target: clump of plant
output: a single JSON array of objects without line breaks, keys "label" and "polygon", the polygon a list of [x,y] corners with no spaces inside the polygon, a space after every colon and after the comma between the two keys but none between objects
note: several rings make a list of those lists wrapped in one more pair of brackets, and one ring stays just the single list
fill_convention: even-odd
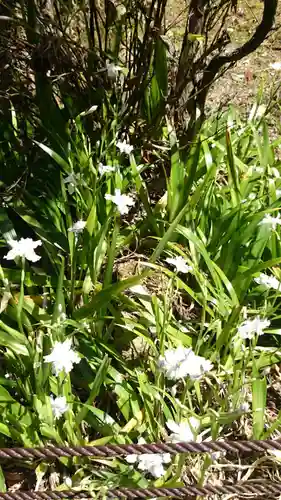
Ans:
[{"label": "clump of plant", "polygon": [[[263,370],[280,359],[279,345],[280,245],[280,165],[274,154],[280,140],[270,143],[266,121],[253,113],[247,122],[231,110],[219,120],[207,120],[187,160],[182,158],[174,128],[167,120],[161,143],[164,164],[170,163],[164,193],[152,205],[145,175],[155,167],[142,164],[141,152],[112,123],[110,133],[104,131],[99,144],[93,143],[85,128],[85,114],[70,121],[68,143],[62,154],[37,140],[32,146],[42,160],[50,163],[56,175],[46,197],[25,195],[19,200],[5,200],[1,222],[1,297],[0,342],[2,358],[0,381],[1,410],[0,433],[2,446],[37,446],[47,444],[92,444],[219,439],[241,427],[240,432],[248,437],[263,438],[278,429],[280,416],[271,419],[266,409],[267,379]],[[98,490],[105,481],[109,485],[181,485],[186,458],[157,455],[130,456],[125,459],[61,460],[57,488],[65,488],[65,483]],[[204,456],[196,464],[196,478],[200,483],[207,477],[213,460],[228,460],[227,456],[216,457]],[[34,464],[38,484],[43,481],[48,488],[53,469],[53,464]],[[122,278],[119,271],[121,262],[131,270]]]}]

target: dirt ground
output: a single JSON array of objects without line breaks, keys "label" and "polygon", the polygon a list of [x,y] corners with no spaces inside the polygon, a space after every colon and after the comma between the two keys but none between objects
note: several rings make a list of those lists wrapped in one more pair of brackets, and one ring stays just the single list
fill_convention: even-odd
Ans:
[{"label": "dirt ground", "polygon": [[[242,106],[247,110],[253,105],[253,102],[259,90],[262,90],[265,100],[268,100],[272,95],[276,94],[277,89],[281,82],[281,71],[273,70],[270,65],[275,62],[281,62],[281,29],[274,31],[271,35],[257,51],[242,60],[233,68],[227,71],[214,85],[209,94],[207,104],[207,108],[214,110],[231,103],[235,105]],[[263,11],[263,1],[259,0],[239,0],[236,13],[233,13],[228,23],[227,30],[231,40],[230,48],[235,48],[239,46],[249,39],[254,32],[261,19]],[[184,32],[187,13],[188,0],[168,0],[168,9],[167,24],[170,28],[168,34],[175,45],[179,44],[181,38]],[[276,28],[281,25],[281,2],[279,2],[277,18],[276,19]]]}]

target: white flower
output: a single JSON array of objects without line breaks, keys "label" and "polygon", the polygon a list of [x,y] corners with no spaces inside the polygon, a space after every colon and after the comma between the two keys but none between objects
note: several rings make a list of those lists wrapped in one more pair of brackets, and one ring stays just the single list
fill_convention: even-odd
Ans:
[{"label": "white flower", "polygon": [[271,225],[271,229],[274,230],[276,230],[277,224],[280,225],[281,225],[281,223],[280,214],[277,215],[277,217],[273,217],[269,214],[266,214],[265,216],[259,224],[260,225],[264,224],[268,224]]},{"label": "white flower", "polygon": [[259,316],[258,316],[252,320],[247,320],[241,324],[238,328],[238,334],[244,339],[252,339],[255,335],[255,334],[259,336],[264,334],[263,330],[269,326],[270,325],[270,321],[266,319],[262,320],[261,320]]},{"label": "white flower", "polygon": [[168,438],[173,442],[184,442],[197,441],[197,437],[196,432],[199,427],[200,423],[197,418],[191,417],[185,422],[180,422],[178,425],[175,421],[168,420],[166,424],[169,429],[172,433]]},{"label": "white flower", "polygon": [[173,380],[177,380],[188,376],[194,380],[199,378],[206,372],[211,370],[213,366],[211,362],[202,357],[195,355],[191,348],[183,348],[181,346],[175,349],[170,349],[165,351],[164,356],[160,356],[158,362],[158,367],[160,371],[164,372],[167,378]]},{"label": "white flower", "polygon": [[65,476],[64,479],[64,483],[68,488],[72,488],[72,480],[69,476]]},{"label": "white flower", "polygon": [[72,173],[66,177],[63,181],[64,184],[68,184],[68,190],[69,194],[73,194],[78,183],[78,181],[77,176],[73,173]]},{"label": "white flower", "polygon": [[107,173],[113,172],[117,169],[113,166],[108,165],[104,165],[101,163],[99,163],[98,170],[100,175],[102,176]]},{"label": "white flower", "polygon": [[167,263],[172,265],[173,266],[174,266],[176,272],[188,273],[189,272],[192,270],[192,267],[187,265],[185,259],[181,256],[177,256],[174,258],[167,258],[165,259]]},{"label": "white flower", "polygon": [[57,419],[61,417],[68,409],[68,404],[67,404],[65,396],[54,398],[51,394],[50,399],[50,401],[53,414],[55,419]]},{"label": "white flower", "polygon": [[123,70],[122,69],[121,67],[114,64],[115,63],[111,63],[108,61],[106,61],[106,67],[107,75],[110,80],[116,80],[117,77],[119,72]]},{"label": "white flower", "polygon": [[179,347],[175,349],[169,349],[165,351],[164,356],[160,356],[158,362],[158,368],[166,374],[167,378],[174,380],[177,380],[186,376],[187,376],[187,364],[188,364],[187,360],[190,354],[191,350],[192,349],[188,348]]},{"label": "white flower", "polygon": [[128,143],[124,140],[122,143],[122,141],[118,141],[116,144],[116,146],[120,151],[120,153],[124,153],[128,155],[133,151],[133,146]]},{"label": "white flower", "polygon": [[270,64],[270,68],[276,71],[280,71],[281,69],[281,62],[277,61],[279,62],[275,62]]},{"label": "white flower", "polygon": [[130,454],[126,456],[126,459],[127,463],[132,464],[134,464],[138,459],[138,455],[136,454]]},{"label": "white flower", "polygon": [[32,262],[37,262],[41,257],[37,255],[34,251],[35,248],[42,245],[42,242],[39,240],[35,241],[30,238],[21,238],[19,241],[10,239],[7,243],[11,246],[11,250],[8,253],[4,258],[8,260],[12,260],[18,257],[24,258]]},{"label": "white flower", "polygon": [[263,273],[261,273],[258,277],[254,278],[254,281],[258,284],[263,285],[267,288],[269,289],[271,288],[276,290],[280,290],[281,284],[279,280],[274,276],[269,276]]},{"label": "white flower", "polygon": [[165,453],[163,454],[144,454],[138,455],[134,454],[126,456],[126,461],[131,464],[138,463],[137,468],[142,471],[148,472],[156,478],[162,477],[165,473],[165,470],[162,464],[168,464],[171,460],[170,453]]},{"label": "white flower", "polygon": [[105,195],[105,199],[108,200],[112,201],[117,207],[121,215],[126,214],[129,212],[129,207],[134,205],[134,201],[132,197],[125,195],[121,195],[121,193],[120,189],[115,189],[115,195],[107,194]]},{"label": "white flower", "polygon": [[203,357],[202,357],[195,355],[192,351],[192,353],[189,357],[189,362],[188,373],[189,377],[193,380],[200,379],[204,374],[204,373],[208,372],[213,368],[213,364],[208,360],[207,360]]},{"label": "white flower", "polygon": [[84,229],[86,225],[86,221],[81,220],[77,220],[79,221],[75,222],[73,226],[68,229],[69,232],[75,232],[73,233],[78,234],[82,232],[83,232]]},{"label": "white flower", "polygon": [[71,346],[72,342],[71,339],[67,339],[64,343],[59,342],[55,342],[52,352],[48,355],[44,357],[44,361],[48,363],[52,363],[54,373],[57,375],[63,370],[68,374],[72,369],[74,364],[80,362],[80,358],[76,352],[72,350]]}]

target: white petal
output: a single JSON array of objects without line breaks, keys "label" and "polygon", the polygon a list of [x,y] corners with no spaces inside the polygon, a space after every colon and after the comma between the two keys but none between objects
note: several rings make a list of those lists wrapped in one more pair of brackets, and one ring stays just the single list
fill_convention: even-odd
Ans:
[{"label": "white petal", "polygon": [[166,423],[167,426],[170,430],[171,431],[175,433],[178,433],[179,432],[179,428],[180,428],[178,424],[175,422],[171,420],[168,420]]},{"label": "white petal", "polygon": [[163,456],[163,463],[168,464],[166,463],[170,463],[171,459],[171,457],[170,453],[164,453]]},{"label": "white petal", "polygon": [[163,465],[159,464],[161,465],[153,465],[149,470],[149,471],[155,478],[159,478],[163,476],[165,473],[165,469],[164,471]]},{"label": "white petal", "polygon": [[192,428],[192,429],[196,430],[198,429],[200,425],[200,421],[195,417],[194,418],[193,416],[188,419],[188,423]]},{"label": "white petal", "polygon": [[138,457],[138,455],[134,454],[130,454],[132,455],[127,455],[126,457],[126,461],[131,464],[135,463],[137,461]]}]

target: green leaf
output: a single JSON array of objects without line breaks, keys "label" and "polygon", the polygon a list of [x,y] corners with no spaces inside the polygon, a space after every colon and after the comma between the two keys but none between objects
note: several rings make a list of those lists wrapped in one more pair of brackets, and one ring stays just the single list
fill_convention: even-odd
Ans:
[{"label": "green leaf", "polygon": [[62,438],[61,438],[59,433],[55,428],[45,424],[42,424],[40,427],[40,431],[42,435],[48,439],[53,440],[55,443],[62,444],[60,445],[64,444]]},{"label": "green leaf", "polygon": [[37,140],[33,140],[34,143],[36,144],[44,151],[60,166],[68,173],[70,170],[70,166],[67,161],[64,160],[60,155],[44,144],[36,141]]},{"label": "green leaf", "polygon": [[229,170],[229,176],[231,180],[234,187],[234,192],[236,196],[235,199],[235,203],[239,203],[240,198],[240,194],[238,181],[235,162],[232,148],[231,135],[230,131],[227,127],[226,132],[226,137],[227,155]]},{"label": "green leaf", "polygon": [[15,402],[14,398],[13,398],[7,390],[2,386],[0,386],[0,403],[8,403]]},{"label": "green leaf", "polygon": [[56,323],[63,312],[64,314],[65,312],[65,299],[63,289],[64,274],[64,270],[65,262],[63,257],[62,259],[57,287],[56,294],[56,300],[53,314],[52,319],[52,324]]},{"label": "green leaf", "polygon": [[254,439],[262,439],[264,432],[264,423],[266,403],[267,386],[266,377],[261,377],[256,365],[255,360],[253,360],[252,374],[253,378],[252,387],[252,400],[253,422],[253,433]]},{"label": "green leaf", "polygon": [[12,437],[12,436],[9,426],[5,424],[1,423],[0,424],[0,434],[2,434],[10,438]]},{"label": "green leaf", "polygon": [[28,356],[29,352],[25,345],[23,343],[19,342],[11,337],[8,333],[2,330],[0,330],[0,345],[6,347],[10,348],[15,354],[23,355],[24,356]]},{"label": "green leaf", "polygon": [[90,394],[84,406],[77,416],[76,421],[78,425],[84,420],[91,406],[98,395],[100,390],[100,388],[104,381],[109,367],[110,361],[107,355],[105,355],[99,368],[94,380],[91,390]]},{"label": "green leaf", "polygon": [[161,38],[162,37],[157,37],[155,48],[155,75],[157,80],[158,86],[162,100],[167,97],[168,89],[168,76],[167,53],[167,47],[165,43]]},{"label": "green leaf", "polygon": [[5,493],[7,491],[6,487],[5,478],[2,467],[0,465],[0,492]]},{"label": "green leaf", "polygon": [[116,297],[122,292],[128,288],[132,286],[137,285],[143,278],[149,274],[149,270],[137,275],[137,276],[120,281],[111,285],[105,289],[97,293],[93,298],[90,303],[82,307],[78,310],[74,311],[73,315],[76,320],[82,319],[87,317],[91,315],[102,307],[105,307],[112,299]]},{"label": "green leaf", "polygon": [[[2,338],[3,340],[3,345],[7,347],[10,347],[13,351],[15,348],[20,350],[18,352],[24,355],[28,355],[28,348],[27,350],[28,342],[25,336],[21,333],[5,324],[1,319],[0,321],[0,328],[2,328],[3,332]],[[1,342],[1,336],[0,338],[0,344]]]},{"label": "green leaf", "polygon": [[183,194],[184,188],[185,170],[184,165],[180,158],[176,135],[175,131],[167,119],[167,126],[169,135],[169,139],[171,151],[171,170],[170,177],[168,185],[168,201],[169,221],[171,222],[179,212],[183,205]]}]

